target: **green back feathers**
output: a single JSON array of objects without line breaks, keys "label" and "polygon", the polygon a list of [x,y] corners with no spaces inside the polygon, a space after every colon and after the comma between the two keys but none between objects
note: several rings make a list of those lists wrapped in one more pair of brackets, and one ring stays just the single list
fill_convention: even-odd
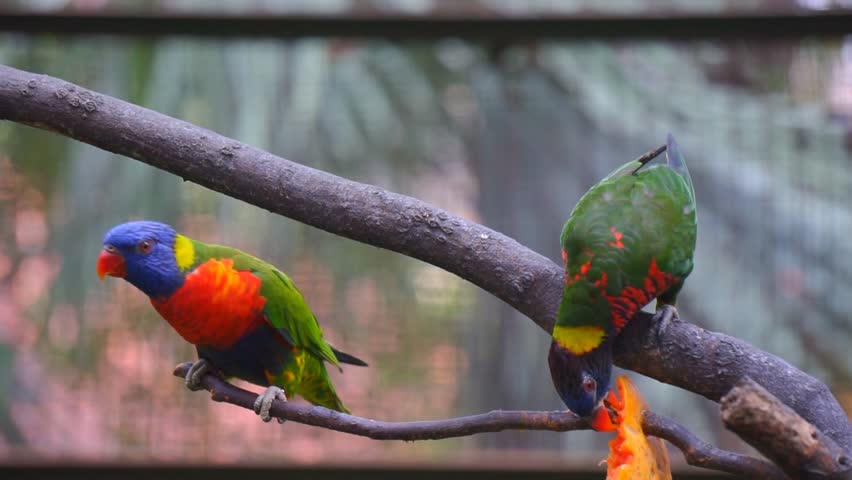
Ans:
[{"label": "green back feathers", "polygon": [[261,280],[260,294],[266,298],[264,313],[269,323],[290,343],[298,348],[304,349],[340,368],[339,362],[332,348],[322,337],[322,330],[302,295],[288,276],[269,263],[234,248],[209,244],[190,239],[188,243],[176,241],[175,250],[176,258],[185,260],[191,257],[192,261],[188,269],[193,269],[211,259],[232,259],[234,270],[251,272]]},{"label": "green back feathers", "polygon": [[[665,162],[655,160],[645,164],[634,161],[621,166],[589,190],[576,205],[562,231],[561,242],[566,258],[566,284],[554,334],[581,350],[589,346],[578,338],[566,339],[581,333],[586,340],[614,331],[611,299],[625,294],[625,288],[645,289],[653,260],[660,272],[682,279],[690,273],[697,229],[695,197],[687,169],[674,141],[670,137]],[[567,327],[593,327],[569,331]]]}]

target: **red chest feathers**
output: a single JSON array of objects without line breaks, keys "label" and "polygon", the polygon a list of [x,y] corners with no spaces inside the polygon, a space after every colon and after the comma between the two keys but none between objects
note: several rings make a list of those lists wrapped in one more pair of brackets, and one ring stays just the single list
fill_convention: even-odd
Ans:
[{"label": "red chest feathers", "polygon": [[233,260],[228,259],[218,260],[213,259],[204,263],[187,275],[184,285],[167,300],[151,300],[152,304],[160,314],[184,339],[193,344],[209,346],[222,349],[230,347],[245,334],[253,330],[264,320],[262,310],[267,300],[260,295],[261,280],[250,272],[233,270]]}]

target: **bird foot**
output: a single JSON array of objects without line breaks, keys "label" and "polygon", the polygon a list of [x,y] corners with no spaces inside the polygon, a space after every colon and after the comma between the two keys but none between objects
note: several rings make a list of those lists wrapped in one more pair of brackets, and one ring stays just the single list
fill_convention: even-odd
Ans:
[{"label": "bird foot", "polygon": [[[256,399],[253,406],[255,413],[257,413],[264,422],[269,422],[271,419],[270,411],[273,401],[277,399],[287,402],[287,398],[284,390],[276,386],[270,386],[261,394]],[[278,417],[278,423],[283,424],[286,420]]]},{"label": "bird foot", "polygon": [[674,306],[668,304],[664,304],[658,307],[652,319],[652,321],[658,342],[661,340],[667,330],[673,319],[678,319],[679,317],[677,310]]},{"label": "bird foot", "polygon": [[212,367],[209,362],[202,358],[193,364],[187,372],[185,378],[185,383],[187,388],[192,391],[202,390],[204,387],[201,386],[201,380],[203,376],[212,371]]}]

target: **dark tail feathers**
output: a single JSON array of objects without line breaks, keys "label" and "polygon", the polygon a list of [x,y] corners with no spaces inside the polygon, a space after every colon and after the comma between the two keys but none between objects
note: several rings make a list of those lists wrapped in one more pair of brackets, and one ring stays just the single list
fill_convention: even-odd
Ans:
[{"label": "dark tail feathers", "polygon": [[332,346],[332,350],[339,362],[341,363],[358,366],[366,367],[368,364],[362,360],[354,356],[340,351],[333,347]]}]

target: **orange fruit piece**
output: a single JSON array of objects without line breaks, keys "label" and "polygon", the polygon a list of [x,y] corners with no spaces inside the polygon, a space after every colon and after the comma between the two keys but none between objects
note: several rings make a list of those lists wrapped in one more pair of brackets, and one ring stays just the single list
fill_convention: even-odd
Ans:
[{"label": "orange fruit piece", "polygon": [[647,405],[636,387],[627,376],[621,376],[615,381],[621,401],[616,398],[609,402],[618,415],[615,421],[617,436],[609,442],[610,454],[607,460],[607,480],[627,480],[631,479],[650,480],[668,480],[672,478],[668,454],[663,440],[645,435],[642,428],[642,412],[646,409]]}]

